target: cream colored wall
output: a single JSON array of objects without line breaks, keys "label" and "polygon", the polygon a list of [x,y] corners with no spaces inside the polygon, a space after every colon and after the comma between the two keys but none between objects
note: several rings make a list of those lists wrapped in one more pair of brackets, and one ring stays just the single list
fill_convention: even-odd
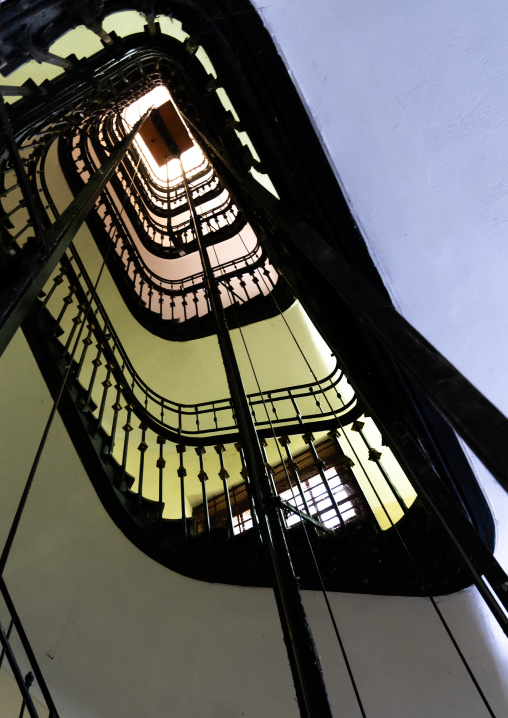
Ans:
[{"label": "cream colored wall", "polygon": [[[8,669],[3,665],[0,674],[0,715],[4,718],[19,718],[21,707],[21,695],[16,682]],[[32,698],[36,709],[40,718],[47,718],[49,714],[47,707],[42,703],[34,698]],[[28,718],[28,711],[26,710],[24,715]],[[22,674],[25,675],[28,670],[27,671]]]}]

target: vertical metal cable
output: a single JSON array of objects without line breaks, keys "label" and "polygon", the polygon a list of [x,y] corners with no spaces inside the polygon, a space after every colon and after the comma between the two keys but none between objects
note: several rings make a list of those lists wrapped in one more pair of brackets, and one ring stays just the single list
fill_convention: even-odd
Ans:
[{"label": "vertical metal cable", "polygon": [[[477,691],[489,714],[492,718],[496,717],[471,668],[433,596],[432,596],[427,583],[422,573],[409,548],[400,533],[397,526],[393,521],[388,512],[384,504],[381,500],[369,476],[351,443],[346,433],[339,417],[326,396],[323,392],[330,409],[333,413],[348,443],[364,472],[367,479],[390,523],[402,545],[417,574],[422,586],[448,636]],[[320,385],[319,381],[316,376],[302,349],[281,310],[276,299],[272,294],[273,300],[281,316],[314,378],[316,382]],[[329,604],[323,584],[323,590],[327,604]],[[312,547],[308,538],[309,550],[313,553]]]},{"label": "vertical metal cable", "polygon": [[[366,715],[355,678],[330,604],[326,592],[321,574],[311,546],[311,543],[304,520],[302,523],[307,542],[311,553],[322,591],[343,658],[345,665],[355,696],[362,718],[367,718]],[[278,451],[281,462],[284,468],[287,480],[293,494],[293,498],[296,506],[296,498],[293,487],[276,435],[260,385],[252,360],[236,311],[234,299],[233,297],[232,305],[235,318],[249,362],[270,426],[271,431]],[[218,264],[218,258],[214,245],[214,250]]]}]

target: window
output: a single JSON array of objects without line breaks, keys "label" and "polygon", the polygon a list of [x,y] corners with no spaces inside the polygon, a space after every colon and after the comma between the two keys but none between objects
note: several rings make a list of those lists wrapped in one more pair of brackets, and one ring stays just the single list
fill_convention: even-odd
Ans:
[{"label": "window", "polygon": [[[315,446],[323,465],[322,472],[315,466],[313,457],[310,451],[304,451],[295,458],[295,465],[303,492],[303,497],[299,490],[294,470],[288,467],[287,462],[276,467],[273,474],[276,491],[281,499],[294,506],[303,513],[307,513],[331,529],[339,528],[343,524],[360,519],[366,512],[366,504],[350,465],[333,440],[329,439]],[[234,534],[240,534],[245,532],[253,527],[252,510],[246,488],[243,484],[228,491],[233,519]],[[208,511],[211,529],[227,525],[227,504],[223,494],[208,501]],[[195,530],[198,534],[206,530],[206,512],[202,504],[194,508],[193,515],[196,522]],[[285,512],[288,529],[302,522],[302,518],[289,509]],[[335,510],[330,493],[340,514]]]}]

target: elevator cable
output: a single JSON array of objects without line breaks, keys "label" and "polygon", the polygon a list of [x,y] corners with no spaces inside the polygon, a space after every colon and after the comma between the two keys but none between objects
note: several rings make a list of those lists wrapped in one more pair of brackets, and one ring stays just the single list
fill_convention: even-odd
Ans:
[{"label": "elevator cable", "polygon": [[[311,546],[306,527],[304,522],[302,522],[306,538],[311,552],[318,578],[325,601],[345,664],[350,681],[352,685],[362,718],[367,718],[356,682],[352,670],[332,609],[327,596],[323,580]],[[266,413],[279,455],[280,459],[285,471],[288,482],[293,494],[293,498],[296,506],[296,500],[292,483],[276,437],[276,433],[271,420],[269,413],[252,360],[235,307],[235,301],[233,297],[232,302],[232,306],[235,318],[256,384]],[[213,245],[214,252],[216,257],[217,265],[220,268],[218,257],[215,246]],[[228,286],[224,285],[227,291]]]},{"label": "elevator cable", "polygon": [[[412,564],[424,590],[445,630],[477,691],[489,714],[492,718],[496,717],[467,660],[455,638],[435,599],[431,594],[429,587],[418,564],[401,534],[397,526],[393,521],[373,484],[371,479],[349,438],[340,419],[321,386],[319,381],[283,313],[272,291],[270,293],[279,313],[283,320],[314,379],[320,388],[321,392],[340,427],[344,436],[361,467],[375,495],[391,526],[394,530],[404,550]],[[238,233],[246,250],[245,240]],[[265,288],[269,291],[263,276],[259,273],[265,284]],[[309,542],[309,548],[313,555],[312,547]]]}]

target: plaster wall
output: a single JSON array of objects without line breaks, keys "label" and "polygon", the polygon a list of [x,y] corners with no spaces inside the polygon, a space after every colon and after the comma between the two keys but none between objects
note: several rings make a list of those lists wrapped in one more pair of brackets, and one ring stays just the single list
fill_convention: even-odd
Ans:
[{"label": "plaster wall", "polygon": [[506,170],[508,158],[508,133],[506,129],[508,57],[508,6],[499,0],[487,0],[480,4],[432,0],[417,4],[394,0],[352,2],[328,0],[265,3],[253,1],[280,51],[312,119],[372,255],[399,311],[507,415],[508,411],[508,364],[504,329],[508,315],[508,291],[506,287],[508,202]]}]

